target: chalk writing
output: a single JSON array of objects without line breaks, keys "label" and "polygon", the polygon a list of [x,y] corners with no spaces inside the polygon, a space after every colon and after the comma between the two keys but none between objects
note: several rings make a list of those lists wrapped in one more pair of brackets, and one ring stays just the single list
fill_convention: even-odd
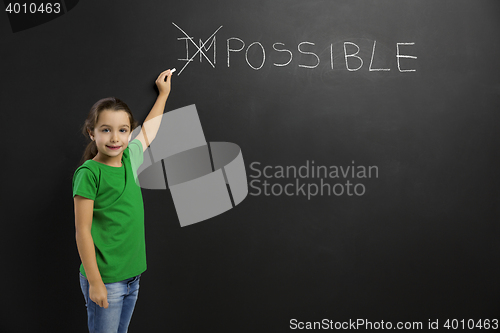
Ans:
[{"label": "chalk writing", "polygon": [[[252,69],[257,71],[261,69],[265,66],[268,52],[276,52],[281,55],[289,54],[287,62],[273,62],[272,65],[278,67],[293,66],[292,61],[294,58],[294,54],[291,49],[281,42],[276,42],[272,44],[272,50],[266,49],[266,45],[258,41],[252,41],[248,46],[242,38],[234,37],[226,38],[226,46],[227,68],[231,67],[231,62],[235,55],[237,59],[232,61],[241,61],[241,55],[238,59],[237,53],[244,51],[244,59],[247,65]],[[184,36],[176,39],[185,42],[186,48],[186,53],[185,58],[177,59],[186,62],[177,75],[181,75],[183,71],[199,53],[200,62],[205,58],[212,67],[215,68],[217,54],[216,49],[217,42],[216,37],[217,32],[223,27],[221,26],[204,41],[200,37],[198,45],[193,41],[194,37],[190,36],[181,28],[176,23],[172,23]],[[345,69],[350,72],[355,72],[361,70],[365,64],[363,57],[368,58],[367,53],[362,53],[360,46],[352,41],[343,41],[343,52],[344,64],[339,68],[334,68],[334,52],[333,43],[329,44],[330,62],[330,69]],[[415,46],[415,42],[397,42],[395,49],[395,57],[399,73],[416,72],[415,66],[415,62],[405,60],[402,67],[401,59],[417,60],[417,56],[406,54],[411,52],[408,47]],[[303,41],[297,44],[296,50],[300,54],[306,56],[305,60],[299,59],[300,63],[297,66],[301,68],[312,69],[317,68],[321,62],[320,56],[314,51],[318,49],[315,42],[307,41]],[[369,65],[368,72],[390,72],[391,68],[374,68],[373,65],[376,54],[376,47],[377,41],[373,40]],[[195,45],[195,51],[191,56],[189,46]],[[213,49],[212,59],[208,58],[207,52]],[[402,47],[406,48],[403,53]]]},{"label": "chalk writing", "polygon": [[399,52],[399,46],[402,45],[413,45],[416,43],[397,43],[397,60],[398,68],[400,72],[413,72],[417,70],[413,69],[406,69],[402,70],[400,66],[400,58],[407,58],[412,59],[416,59],[418,58],[414,56],[402,55]]},{"label": "chalk writing", "polygon": [[188,45],[187,40],[188,40],[195,46],[197,50],[190,59],[188,56],[188,46],[187,49],[187,53],[186,58],[188,58],[188,59],[178,59],[180,60],[184,60],[187,62],[186,63],[178,73],[177,75],[180,75],[187,66],[194,58],[199,52],[200,54],[200,62],[201,60],[201,55],[203,55],[212,66],[214,69],[215,67],[215,50],[214,51],[214,63],[212,63],[203,50],[208,50],[204,47],[207,42],[213,38],[211,45],[213,44],[215,49],[215,37],[216,33],[223,27],[221,25],[203,44],[201,38],[199,47],[188,34],[177,25],[176,24],[172,22],[172,24],[178,28],[186,37],[181,39],[186,39],[186,45]]}]

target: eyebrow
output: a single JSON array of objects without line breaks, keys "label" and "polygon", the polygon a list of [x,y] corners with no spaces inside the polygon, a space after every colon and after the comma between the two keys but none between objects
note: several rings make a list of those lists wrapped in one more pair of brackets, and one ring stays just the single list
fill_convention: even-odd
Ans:
[{"label": "eyebrow", "polygon": [[[103,127],[107,126],[108,127],[113,127],[110,125],[104,124],[100,126],[100,128]],[[123,126],[129,127],[131,126],[125,124],[118,127],[125,127]]]}]

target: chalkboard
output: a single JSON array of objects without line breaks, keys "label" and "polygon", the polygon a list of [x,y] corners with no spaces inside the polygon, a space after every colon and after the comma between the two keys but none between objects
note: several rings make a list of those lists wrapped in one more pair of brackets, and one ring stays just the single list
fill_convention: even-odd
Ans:
[{"label": "chalkboard", "polygon": [[500,2],[455,0],[345,1],[106,1],[86,0],[63,5],[63,14],[29,26],[29,17],[15,21],[22,13],[4,12],[0,25],[1,92],[0,107],[4,116],[5,140],[3,200],[2,283],[7,312],[0,323],[1,332],[87,332],[85,307],[77,277],[80,260],[76,247],[71,179],[88,141],[80,131],[91,106],[102,97],[115,96],[125,101],[142,124],[158,95],[154,82],[161,71],[176,67],[165,112],[195,104],[206,142],[232,142],[240,148],[246,173],[249,194],[235,207],[204,221],[181,227],[170,190],[143,189],[148,267],[141,278],[140,296],[130,325],[130,332],[286,332],[296,329],[385,329],[406,328],[426,330],[497,328],[499,319],[500,194],[499,157],[500,91]]}]

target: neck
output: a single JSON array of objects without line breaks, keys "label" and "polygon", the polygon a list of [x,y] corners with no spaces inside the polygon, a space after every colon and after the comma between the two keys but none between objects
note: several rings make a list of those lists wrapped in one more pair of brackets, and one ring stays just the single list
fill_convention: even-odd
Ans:
[{"label": "neck", "polygon": [[121,163],[123,152],[116,156],[112,157],[101,154],[98,152],[96,156],[92,159],[95,161],[111,166],[116,167],[121,167],[122,165],[122,161]]}]

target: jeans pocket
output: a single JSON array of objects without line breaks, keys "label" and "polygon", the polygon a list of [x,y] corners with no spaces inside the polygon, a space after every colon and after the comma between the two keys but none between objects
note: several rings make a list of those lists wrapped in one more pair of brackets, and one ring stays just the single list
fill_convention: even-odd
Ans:
[{"label": "jeans pocket", "polygon": [[128,292],[131,293],[137,291],[139,288],[141,274],[140,274],[136,276],[128,283]]},{"label": "jeans pocket", "polygon": [[128,285],[131,285],[139,281],[141,276],[141,274],[138,275],[129,279],[128,281]]}]

